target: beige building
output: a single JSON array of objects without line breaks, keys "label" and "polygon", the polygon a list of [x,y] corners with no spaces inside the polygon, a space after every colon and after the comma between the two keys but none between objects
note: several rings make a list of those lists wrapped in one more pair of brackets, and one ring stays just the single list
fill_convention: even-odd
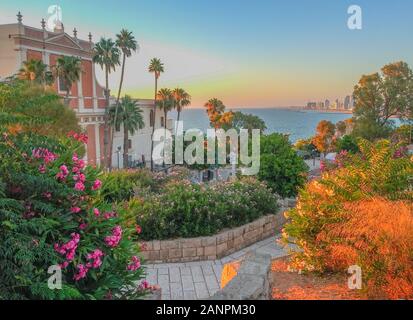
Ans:
[{"label": "beige building", "polygon": [[[70,107],[75,111],[81,126],[90,138],[86,147],[87,153],[85,159],[92,165],[99,165],[104,161],[103,146],[104,120],[106,101],[103,88],[96,79],[95,70],[96,66],[93,62],[93,47],[92,36],[89,32],[89,40],[84,40],[77,38],[77,32],[75,28],[72,35],[67,34],[62,23],[52,32],[46,29],[46,22],[42,20],[39,28],[23,25],[23,16],[19,12],[17,16],[17,22],[13,24],[0,25],[0,81],[17,74],[24,61],[34,59],[43,61],[49,68],[55,65],[58,58],[62,56],[75,56],[81,59],[82,71],[79,81],[73,85],[70,91]],[[164,125],[163,112],[157,111],[156,119],[153,119],[153,108],[154,100],[137,100],[139,106],[143,111],[145,127],[130,137],[129,149],[128,151],[131,164],[144,159],[148,162],[150,161],[151,133],[153,126],[160,128]],[[118,167],[118,153],[121,160],[123,153],[123,127],[119,132],[115,132],[112,159],[112,166]],[[55,91],[63,97],[65,92],[62,87],[62,82],[57,78],[52,86]],[[167,121],[168,127],[171,128],[171,121]],[[121,147],[120,153],[117,147]],[[120,164],[122,168],[122,159]]]}]

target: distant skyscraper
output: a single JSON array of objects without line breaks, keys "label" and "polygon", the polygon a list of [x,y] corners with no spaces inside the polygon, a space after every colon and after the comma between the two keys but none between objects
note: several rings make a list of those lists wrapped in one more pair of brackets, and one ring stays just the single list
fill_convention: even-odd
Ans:
[{"label": "distant skyscraper", "polygon": [[345,97],[344,104],[344,108],[345,110],[349,110],[350,108],[351,97],[349,95]]},{"label": "distant skyscraper", "polygon": [[330,107],[330,101],[327,99],[326,99],[324,104],[325,108],[325,109],[329,109]]}]

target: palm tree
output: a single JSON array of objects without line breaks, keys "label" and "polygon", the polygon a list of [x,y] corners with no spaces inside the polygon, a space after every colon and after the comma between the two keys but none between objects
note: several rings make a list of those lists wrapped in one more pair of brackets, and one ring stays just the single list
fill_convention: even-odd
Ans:
[{"label": "palm tree", "polygon": [[[114,120],[115,124],[118,114],[118,107],[119,103],[123,84],[125,67],[127,57],[131,57],[132,52],[136,52],[139,47],[132,33],[127,30],[123,29],[117,36],[116,43],[117,47],[121,50],[123,58],[122,64],[122,68],[120,82],[115,108]],[[112,155],[113,151],[113,142],[115,130],[114,126],[112,126],[110,139],[111,139],[109,150],[109,154]],[[109,161],[111,165],[112,157],[109,157]]]},{"label": "palm tree", "polygon": [[221,114],[225,111],[225,106],[222,101],[217,99],[218,98],[213,98],[208,101],[205,105],[207,109],[207,113],[210,120],[212,126],[216,128],[219,127],[219,119],[221,118]]},{"label": "palm tree", "polygon": [[172,110],[174,106],[175,102],[173,94],[171,90],[166,88],[162,88],[164,89],[160,89],[157,95],[157,105],[160,109],[164,111],[164,127],[166,131],[167,113]]},{"label": "palm tree", "polygon": [[180,88],[175,88],[172,93],[174,98],[174,108],[176,108],[178,114],[177,118],[177,122],[181,121],[180,120],[180,116],[183,109],[185,107],[191,104],[191,97],[184,89]]},{"label": "palm tree", "polygon": [[155,129],[156,115],[157,97],[158,89],[158,80],[160,76],[164,71],[164,66],[160,59],[156,58],[153,58],[150,62],[149,68],[148,69],[150,73],[154,73],[155,83],[155,92],[153,112],[153,123],[151,147],[151,169],[153,172],[153,152],[154,146],[153,137]]},{"label": "palm tree", "polygon": [[23,62],[23,66],[19,71],[18,77],[23,80],[27,80],[31,82],[35,82],[44,85],[50,85],[54,82],[53,73],[47,70],[47,65],[40,60],[32,59],[31,60]]},{"label": "palm tree", "polygon": [[[129,134],[134,135],[137,130],[144,128],[145,124],[143,119],[142,110],[138,107],[137,102],[131,99],[131,97],[126,95],[121,101],[119,105],[115,105],[111,107],[109,113],[110,121],[111,125],[119,130],[121,125],[123,125],[124,134],[123,151],[124,149],[123,158],[123,167],[128,168],[129,159],[128,155],[129,147]],[[118,109],[118,116],[115,121],[115,117],[116,109]]]},{"label": "palm tree", "polygon": [[57,59],[57,63],[55,67],[54,66],[56,75],[63,83],[66,91],[65,102],[66,105],[69,105],[70,101],[70,92],[73,84],[80,79],[80,77],[82,70],[81,63],[81,59],[77,57],[71,56],[62,56]]},{"label": "palm tree", "polygon": [[109,128],[108,115],[110,102],[109,79],[109,75],[111,72],[116,70],[116,66],[120,65],[120,51],[115,42],[111,39],[101,38],[99,42],[95,44],[93,58],[94,63],[98,63],[103,70],[104,68],[105,76],[105,84],[106,112],[104,128],[104,161],[106,168],[109,168],[111,158],[112,154],[108,154],[109,134]]}]

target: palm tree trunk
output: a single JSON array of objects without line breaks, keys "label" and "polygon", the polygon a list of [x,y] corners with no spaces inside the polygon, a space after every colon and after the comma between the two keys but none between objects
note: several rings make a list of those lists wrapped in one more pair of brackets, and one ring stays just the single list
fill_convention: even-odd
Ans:
[{"label": "palm tree trunk", "polygon": [[[115,111],[114,120],[114,124],[111,129],[110,146],[110,154],[114,153],[113,152],[113,145],[115,130],[116,125],[117,121],[118,112],[120,99],[122,87],[123,86],[124,74],[126,60],[126,56],[124,53],[123,58],[122,69],[121,73],[120,84],[117,97]],[[110,157],[109,160],[109,167],[112,167],[112,157]]]},{"label": "palm tree trunk", "polygon": [[108,159],[111,158],[111,153],[110,155],[108,154],[109,134],[109,113],[108,115],[110,99],[109,92],[109,86],[108,75],[109,71],[107,65],[105,68],[105,81],[106,79],[105,96],[106,100],[104,128],[104,153],[103,151],[104,157],[103,161],[105,169],[109,169],[109,163],[110,163]]},{"label": "palm tree trunk", "polygon": [[123,162],[123,168],[126,169],[128,168],[129,157],[128,156],[129,146],[128,129],[126,125],[124,123],[124,145]]},{"label": "palm tree trunk", "polygon": [[155,72],[155,91],[153,113],[153,128],[151,138],[151,160],[150,158],[151,166],[151,170],[152,172],[154,168],[153,163],[153,156],[154,142],[153,140],[156,122],[156,113],[157,95],[158,79]]},{"label": "palm tree trunk", "polygon": [[175,132],[175,137],[177,136],[177,132],[179,124],[181,111],[179,107],[178,106],[177,111],[178,112],[176,125]]}]

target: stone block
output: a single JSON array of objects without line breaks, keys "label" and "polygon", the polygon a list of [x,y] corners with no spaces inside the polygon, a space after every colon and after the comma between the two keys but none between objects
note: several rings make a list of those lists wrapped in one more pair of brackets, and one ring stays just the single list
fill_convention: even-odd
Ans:
[{"label": "stone block", "polygon": [[216,245],[216,237],[214,236],[212,237],[205,237],[201,238],[201,244],[203,247],[207,247],[211,246]]},{"label": "stone block", "polygon": [[185,239],[181,240],[181,247],[185,249],[186,248],[194,248],[201,247],[201,238],[193,238],[191,239]]},{"label": "stone block", "polygon": [[171,259],[178,258],[182,258],[182,250],[180,249],[169,249],[169,258]]},{"label": "stone block", "polygon": [[197,248],[186,248],[182,249],[183,256],[184,258],[189,257],[193,257],[197,256]]},{"label": "stone block", "polygon": [[204,248],[204,254],[205,256],[209,256],[216,255],[217,253],[217,246],[215,245],[211,246],[209,246]]},{"label": "stone block", "polygon": [[179,247],[180,245],[178,240],[169,240],[167,241],[161,241],[161,249],[179,249]]}]

